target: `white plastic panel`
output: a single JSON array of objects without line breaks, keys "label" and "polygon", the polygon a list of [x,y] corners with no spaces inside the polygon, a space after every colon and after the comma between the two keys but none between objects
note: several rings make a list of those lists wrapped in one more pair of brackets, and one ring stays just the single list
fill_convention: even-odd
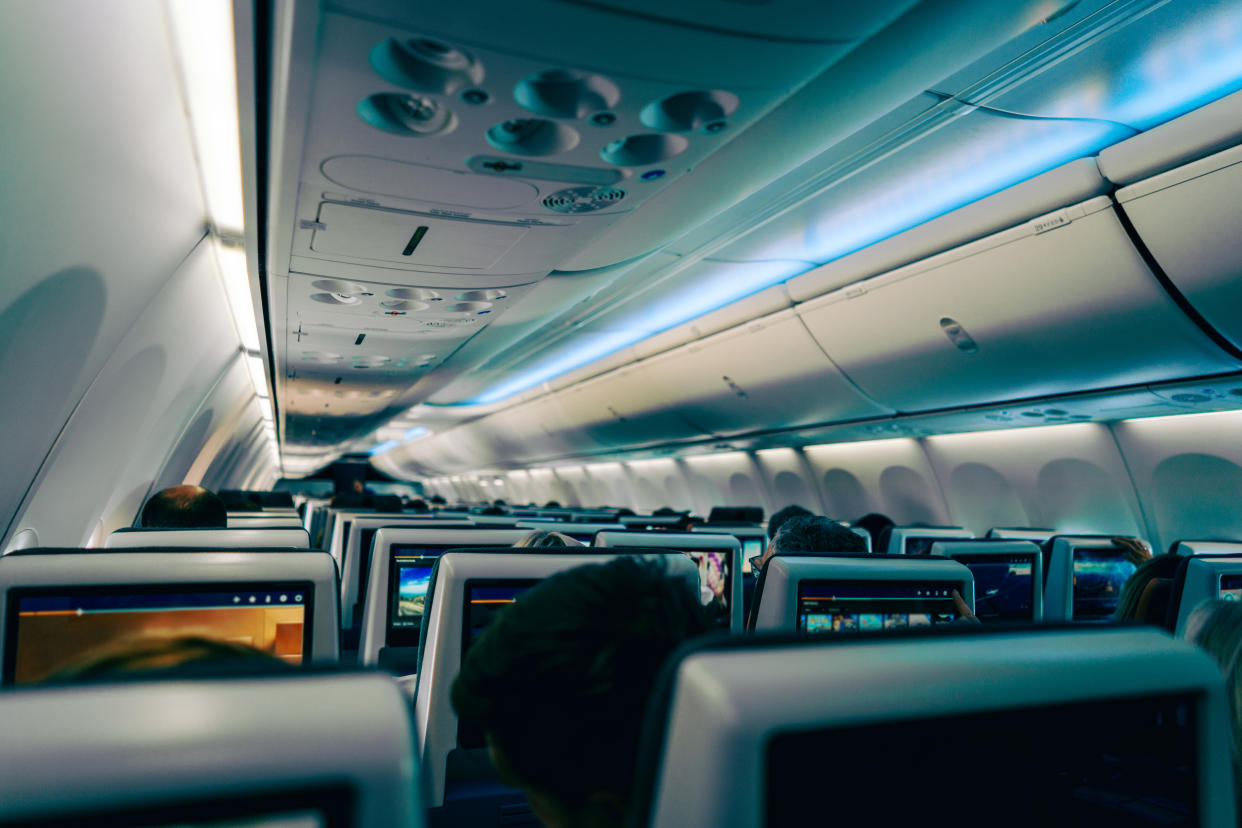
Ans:
[{"label": "white plastic panel", "polygon": [[824,354],[792,311],[772,315],[690,344],[654,358],[642,366],[652,385],[651,391],[661,407],[674,408],[683,417],[707,433],[718,434],[887,415],[893,413],[861,395]]},{"label": "white plastic panel", "polygon": [[1238,194],[1242,189],[1242,145],[1123,189],[1116,194],[1139,234],[1169,278],[1204,318],[1236,346],[1242,349],[1242,262],[1238,240],[1242,232],[1242,220],[1238,208]]},{"label": "white plastic panel", "polygon": [[885,514],[899,524],[924,523],[930,525],[945,525],[953,522],[944,504],[935,475],[919,442],[913,439],[900,438],[847,444],[809,446],[804,449],[810,468],[814,471],[825,502],[827,516],[838,520],[852,521],[872,511]]},{"label": "white plastic panel", "polygon": [[1041,427],[926,437],[923,444],[954,520],[981,536],[994,526],[1046,528],[1064,533],[1147,535],[1143,510],[1136,498],[1127,467],[1107,426],[1094,423],[1074,423]]},{"label": "white plastic panel", "polygon": [[1174,541],[1195,538],[1242,541],[1242,445],[1237,438],[1242,425],[1242,412],[1233,411],[1124,421],[1112,427],[1131,473],[1152,530],[1150,540],[1157,551],[1167,550]]},{"label": "white plastic panel", "polygon": [[801,314],[814,337],[848,377],[879,402],[905,412],[966,405],[1235,370],[1239,366],[1213,345],[1165,294],[1130,243],[1103,196],[808,303]]}]

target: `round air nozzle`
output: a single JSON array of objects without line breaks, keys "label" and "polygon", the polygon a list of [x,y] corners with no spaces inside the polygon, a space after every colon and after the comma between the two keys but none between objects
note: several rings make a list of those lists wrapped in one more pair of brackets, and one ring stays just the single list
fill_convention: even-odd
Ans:
[{"label": "round air nozzle", "polygon": [[358,304],[361,301],[359,297],[338,293],[316,293],[309,296],[312,300],[325,304],[342,306]]},{"label": "round air nozzle", "polygon": [[578,132],[571,127],[543,119],[531,118],[505,121],[490,128],[486,134],[487,141],[498,150],[509,153],[528,156],[542,156],[568,151],[577,146],[580,140]]},{"label": "round air nozzle", "polygon": [[688,140],[681,136],[664,134],[641,134],[631,136],[611,142],[601,151],[601,156],[606,162],[619,166],[644,166],[660,162],[684,152],[689,145]]},{"label": "round air nozzle", "polygon": [[557,118],[581,118],[591,113],[612,109],[620,99],[620,90],[613,82],[602,76],[568,69],[554,69],[532,75],[519,82],[514,89],[514,98],[523,107],[539,115]]},{"label": "round air nozzle", "polygon": [[625,191],[614,187],[599,188],[593,187],[576,187],[555,192],[545,197],[542,202],[544,208],[561,213],[579,213],[592,212],[610,207],[625,197]]},{"label": "round air nozzle", "polygon": [[736,111],[739,102],[737,96],[725,91],[694,91],[677,94],[649,104],[640,112],[640,120],[647,127],[664,132],[681,132],[699,130],[711,133],[720,131],[726,123],[726,119]]},{"label": "round air nozzle", "polygon": [[507,294],[502,290],[475,290],[458,293],[455,298],[460,301],[478,301],[491,302],[507,298]]},{"label": "round air nozzle", "polygon": [[371,126],[392,133],[405,136],[426,137],[451,132],[457,125],[456,116],[446,107],[432,98],[402,93],[380,93],[367,98],[358,103],[357,110],[360,117]]},{"label": "round air nozzle", "polygon": [[386,300],[379,303],[381,307],[389,310],[412,311],[419,311],[428,309],[432,306],[428,303],[408,300]]},{"label": "round air nozzle", "polygon": [[416,37],[407,39],[390,38],[374,48],[370,55],[371,66],[379,75],[393,84],[429,93],[450,94],[467,87],[476,87],[482,82],[484,71],[481,63],[470,53],[429,37]]}]

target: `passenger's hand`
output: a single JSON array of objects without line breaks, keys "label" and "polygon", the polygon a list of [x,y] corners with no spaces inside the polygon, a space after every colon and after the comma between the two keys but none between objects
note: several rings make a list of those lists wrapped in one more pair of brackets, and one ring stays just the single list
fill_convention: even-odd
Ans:
[{"label": "passenger's hand", "polygon": [[969,606],[958,591],[955,589],[951,591],[951,596],[960,620],[970,620],[979,623],[977,618]]},{"label": "passenger's hand", "polygon": [[1113,537],[1110,542],[1124,550],[1126,559],[1137,566],[1153,557],[1152,550],[1147,542],[1135,537]]}]

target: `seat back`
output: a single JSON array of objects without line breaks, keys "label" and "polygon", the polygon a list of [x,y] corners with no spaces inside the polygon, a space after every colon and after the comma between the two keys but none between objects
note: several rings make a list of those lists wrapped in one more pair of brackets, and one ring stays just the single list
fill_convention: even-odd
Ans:
[{"label": "seat back", "polygon": [[[1220,598],[1225,600],[1242,601],[1242,553],[1230,555],[1216,556],[1201,554],[1186,558],[1173,582],[1167,618],[1172,618],[1175,633],[1180,636],[1184,633],[1187,620],[1196,607],[1204,601]],[[1242,544],[1233,545],[1242,548]]]},{"label": "seat back", "polygon": [[159,529],[125,528],[114,531],[105,541],[105,549],[170,548],[266,548],[270,549],[285,548],[310,549],[309,535],[305,529],[298,528]]},{"label": "seat back", "polygon": [[1001,813],[1006,826],[1177,824],[1221,827],[1234,824],[1229,714],[1218,669],[1207,655],[1154,629],[988,631],[957,628],[904,635],[781,638],[755,637],[689,645],[669,663],[655,689],[640,752],[631,826],[694,828],[723,825],[791,825],[821,811],[863,814],[875,825],[962,825]]},{"label": "seat back", "polygon": [[915,554],[926,554],[934,542],[938,540],[961,539],[974,539],[974,533],[961,527],[893,527],[890,532],[887,550],[881,550],[890,555]]},{"label": "seat back", "polygon": [[360,828],[418,828],[423,822],[407,703],[392,679],[378,674],[326,674],[185,681],[148,681],[21,691],[0,695],[0,799],[0,822],[45,825],[351,825]]},{"label": "seat back", "polygon": [[694,560],[699,569],[702,585],[710,590],[712,594],[703,593],[705,605],[709,607],[718,626],[733,630],[741,630],[743,626],[742,557],[740,540],[730,534],[650,532],[600,532],[595,536],[594,546],[603,548],[624,547],[649,548],[682,552]]},{"label": "seat back", "polygon": [[417,660],[417,650],[427,606],[427,589],[436,559],[447,550],[456,548],[510,546],[529,533],[524,529],[439,528],[395,526],[377,529],[371,548],[367,585],[359,599],[362,610],[360,614],[358,660],[359,665],[379,665],[405,673],[412,673]]},{"label": "seat back", "polygon": [[841,632],[914,627],[943,623],[959,617],[950,592],[956,589],[969,607],[975,606],[973,576],[968,568],[952,559],[921,556],[774,556],[764,565],[762,591],[756,590],[755,631]]},{"label": "seat back", "polygon": [[595,535],[603,531],[625,531],[624,525],[620,523],[602,522],[579,522],[555,521],[536,519],[523,519],[518,521],[517,526],[531,531],[542,530],[557,532],[565,535],[587,545],[592,545]]},{"label": "seat back", "polygon": [[1057,621],[1102,622],[1111,620],[1125,582],[1137,567],[1127,556],[1125,550],[1116,546],[1108,537],[1057,536],[1046,546],[1047,576],[1044,591],[1044,614],[1046,619]]},{"label": "seat back", "polygon": [[1043,553],[1041,547],[1029,540],[981,540],[938,541],[932,545],[932,554],[951,558],[967,566],[974,577],[975,615],[982,620],[1039,621],[1043,619]]},{"label": "seat back", "polygon": [[104,647],[137,635],[198,635],[248,643],[295,663],[336,663],[338,656],[338,610],[336,569],[328,555],[318,551],[262,551],[200,550],[177,552],[25,549],[0,558],[0,661],[4,685],[36,682]]},{"label": "seat back", "polygon": [[228,527],[240,529],[253,528],[286,528],[290,529],[303,528],[302,519],[296,513],[288,514],[274,514],[267,512],[244,512],[240,513],[230,512],[228,516]]},{"label": "seat back", "polygon": [[341,550],[340,568],[341,576],[341,629],[355,629],[359,626],[361,610],[360,597],[365,591],[368,580],[374,536],[381,527],[468,529],[476,524],[469,522],[452,522],[415,514],[366,513],[353,516],[350,522],[350,530]]},{"label": "seat back", "polygon": [[[414,702],[414,711],[419,750],[426,770],[428,807],[435,808],[444,805],[449,754],[457,750],[477,753],[484,750],[480,734],[459,733],[458,720],[449,700],[450,686],[460,669],[467,638],[487,623],[492,614],[527,588],[552,575],[584,565],[604,562],[617,557],[597,550],[586,554],[547,554],[518,549],[508,553],[478,553],[451,551],[439,557],[430,587],[432,599],[424,623],[421,664]],[[698,569],[689,558],[676,552],[659,555],[667,562],[668,575],[685,579],[688,588],[698,589]]]},{"label": "seat back", "polygon": [[1042,544],[1059,534],[1053,530],[1019,527],[998,527],[987,530],[986,539],[1009,540],[1027,540]]}]

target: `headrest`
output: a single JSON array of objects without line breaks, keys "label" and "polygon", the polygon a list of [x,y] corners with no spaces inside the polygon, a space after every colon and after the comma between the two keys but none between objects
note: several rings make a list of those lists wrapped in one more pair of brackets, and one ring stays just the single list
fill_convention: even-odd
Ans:
[{"label": "headrest", "polygon": [[712,524],[762,524],[765,514],[763,507],[743,506],[741,507],[713,507],[709,514],[707,523]]},{"label": "headrest", "polygon": [[262,824],[296,815],[296,824],[415,827],[423,824],[408,703],[392,679],[381,674],[357,673],[182,681],[149,681],[17,691],[0,694],[0,768],[0,813],[6,821],[64,824]]}]

